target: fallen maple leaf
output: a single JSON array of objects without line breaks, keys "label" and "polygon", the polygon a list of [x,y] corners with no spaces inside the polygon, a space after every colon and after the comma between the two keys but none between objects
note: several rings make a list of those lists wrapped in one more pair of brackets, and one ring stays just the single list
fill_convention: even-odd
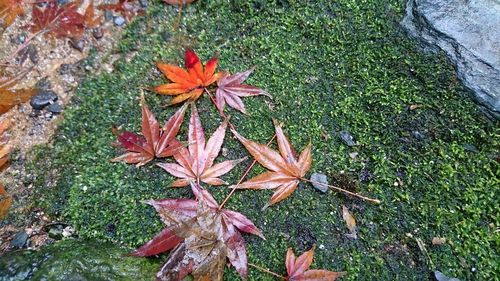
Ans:
[{"label": "fallen maple leaf", "polygon": [[348,236],[354,239],[357,239],[357,230],[356,221],[355,219],[349,211],[343,204],[342,206],[342,216],[345,222],[350,233],[347,235],[345,236]]},{"label": "fallen maple leaf", "polygon": [[7,112],[11,108],[16,105],[20,104],[28,100],[38,92],[34,89],[12,89],[20,78],[23,77],[26,72],[16,77],[4,77],[0,78],[0,114]]},{"label": "fallen maple leaf", "polygon": [[0,121],[0,169],[8,162],[11,149],[11,147],[7,144],[8,142],[8,135],[7,137],[6,131],[9,127],[11,122],[7,119],[3,119],[5,120]]},{"label": "fallen maple leaf", "polygon": [[240,97],[247,97],[252,96],[263,95],[271,97],[268,93],[261,89],[250,85],[242,84],[249,76],[253,72],[254,68],[252,68],[244,72],[241,72],[230,75],[227,74],[220,78],[217,82],[218,87],[216,91],[216,100],[219,107],[223,112],[226,103],[230,106],[246,114],[245,106]]},{"label": "fallen maple leaf", "polygon": [[218,178],[228,172],[246,158],[225,161],[214,165],[214,161],[220,151],[225,135],[225,133],[228,123],[227,119],[219,126],[207,143],[205,143],[205,137],[203,128],[195,105],[193,103],[189,126],[188,139],[188,148],[182,147],[174,154],[174,158],[180,164],[170,163],[161,163],[156,164],[172,175],[181,179],[175,181],[170,185],[173,187],[181,187],[186,186],[192,181],[200,181],[212,185],[222,185],[227,183]]},{"label": "fallen maple leaf", "polygon": [[197,281],[204,277],[209,276],[210,280],[222,280],[223,269],[226,256],[244,280],[247,276],[247,260],[245,243],[240,231],[256,235],[265,239],[260,230],[246,217],[240,213],[225,209],[219,210],[219,205],[208,191],[204,190],[197,183],[191,183],[192,190],[197,200],[183,199],[174,199],[152,200],[147,203],[152,205],[160,215],[166,226],[157,236],[130,254],[134,256],[152,256],[175,248],[171,253],[168,259],[157,275],[158,280],[181,280],[191,272]]},{"label": "fallen maple leaf", "polygon": [[120,14],[124,17],[129,21],[136,15],[142,12],[141,8],[137,7],[132,3],[130,3],[134,1],[126,0],[117,0],[119,1],[115,4],[103,4],[98,6],[98,9],[103,10],[111,10],[116,12]]},{"label": "fallen maple leaf", "polygon": [[266,145],[251,141],[245,138],[233,129],[233,133],[255,159],[259,163],[270,171],[257,176],[243,183],[229,188],[246,189],[277,189],[271,198],[269,202],[264,208],[265,208],[287,198],[294,192],[299,182],[306,174],[312,165],[311,142],[307,145],[298,158],[296,153],[288,138],[284,134],[280,125],[275,119],[274,122],[279,151],[279,153]]},{"label": "fallen maple leaf", "polygon": [[102,18],[101,16],[96,16],[95,10],[94,1],[92,0],[88,6],[85,12],[84,17],[84,24],[86,28],[94,28],[100,25]]},{"label": "fallen maple leaf", "polygon": [[154,91],[160,94],[175,96],[170,102],[171,105],[183,102],[187,100],[191,101],[195,101],[203,94],[204,88],[210,85],[218,80],[223,73],[215,73],[218,59],[215,57],[211,59],[203,66],[197,55],[192,50],[188,49],[185,52],[185,66],[187,70],[171,64],[157,63],[157,66],[166,77],[174,83],[165,84],[155,87]]},{"label": "fallen maple leaf", "polygon": [[346,272],[335,272],[324,270],[308,270],[308,269],[312,263],[314,254],[314,246],[312,249],[304,253],[297,258],[295,256],[293,250],[289,248],[286,255],[286,266],[288,277],[287,275],[286,280],[293,281],[332,281],[346,274]]},{"label": "fallen maple leaf", "polygon": [[[85,16],[77,12],[79,4],[76,2],[69,3],[59,6],[58,1],[45,1],[33,3],[32,18],[32,27],[31,25],[32,32],[42,32],[47,35],[59,38],[70,37],[80,37],[83,33],[85,29]],[[42,8],[37,5],[40,3],[46,3],[46,7]]]},{"label": "fallen maple leaf", "polygon": [[22,0],[0,0],[0,25],[4,27],[4,28],[10,26],[17,17],[18,16],[23,14],[24,10],[22,6]]},{"label": "fallen maple leaf", "polygon": [[136,164],[141,167],[155,158],[162,158],[174,155],[183,145],[175,138],[179,130],[183,120],[186,106],[181,107],[165,124],[162,129],[152,112],[149,110],[143,97],[142,98],[141,104],[142,110],[142,136],[131,132],[125,131],[118,134],[118,142],[114,144],[125,148],[128,152],[111,160],[114,162],[122,161],[131,164]]},{"label": "fallen maple leaf", "polygon": [[12,204],[12,198],[6,191],[3,185],[0,184],[0,220],[2,220],[7,215],[8,211]]}]

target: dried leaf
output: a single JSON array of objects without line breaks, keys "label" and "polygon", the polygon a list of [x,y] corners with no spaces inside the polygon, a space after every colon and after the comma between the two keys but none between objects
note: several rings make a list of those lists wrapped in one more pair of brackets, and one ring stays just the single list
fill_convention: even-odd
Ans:
[{"label": "dried leaf", "polygon": [[218,87],[216,91],[216,101],[220,109],[224,110],[226,102],[229,106],[238,110],[245,114],[246,114],[246,110],[241,97],[248,97],[253,96],[264,95],[270,97],[272,97],[263,90],[254,86],[242,84],[254,70],[254,67],[244,72],[240,72],[232,75],[227,75],[227,74],[220,78],[217,82]]},{"label": "dried leaf", "polygon": [[346,223],[347,227],[350,232],[349,236],[353,238],[353,239],[357,239],[357,230],[356,221],[355,219],[349,211],[343,204],[342,207],[342,216],[344,220]]},{"label": "dried leaf", "polygon": [[102,21],[102,17],[100,16],[96,16],[95,11],[94,1],[92,0],[88,6],[85,12],[84,17],[84,24],[86,28],[94,28],[100,25]]},{"label": "dried leaf", "polygon": [[210,193],[193,182],[191,188],[197,200],[183,199],[174,199],[152,200],[148,202],[161,216],[166,228],[151,240],[133,252],[131,256],[146,256],[155,255],[174,248],[168,259],[157,275],[158,280],[182,280],[187,274],[192,274],[195,280],[222,280],[226,257],[245,280],[247,276],[247,260],[245,244],[240,232],[241,231],[256,235],[264,238],[261,232],[250,220],[240,213],[224,209],[218,210],[219,206]]},{"label": "dried leaf", "polygon": [[140,166],[144,165],[155,158],[162,158],[172,156],[182,147],[182,143],[176,140],[176,136],[182,123],[186,106],[181,107],[165,124],[161,129],[155,117],[146,104],[144,98],[142,98],[142,136],[131,132],[125,131],[118,134],[118,140],[115,144],[126,149],[128,152],[111,160],[114,162],[122,161],[131,164],[136,164]]},{"label": "dried leaf", "polygon": [[296,258],[292,249],[290,247],[287,252],[286,258],[287,280],[292,281],[304,280],[313,281],[332,281],[346,274],[346,272],[335,272],[324,270],[308,270],[308,269],[312,263],[314,254],[314,248],[304,253],[300,256]]},{"label": "dried leaf", "polygon": [[3,119],[5,120],[0,121],[0,169],[8,162],[11,149],[9,145],[7,144],[8,140],[8,135],[7,137],[6,131],[9,127],[11,122],[7,119]]},{"label": "dried leaf", "polygon": [[120,14],[124,17],[129,21],[138,14],[142,13],[143,11],[141,8],[137,7],[132,3],[134,1],[128,0],[117,0],[119,1],[115,4],[103,4],[98,6],[98,9],[103,10],[111,10],[116,12]]},{"label": "dried leaf", "polygon": [[434,237],[432,240],[432,244],[435,245],[442,245],[446,243],[446,238],[442,237]]},{"label": "dried leaf", "polygon": [[24,14],[24,10],[22,6],[22,0],[0,0],[0,25],[4,28],[5,28],[11,25],[17,17],[18,16]]},{"label": "dried leaf", "polygon": [[38,92],[34,89],[11,89],[14,87],[21,77],[22,77],[27,73],[22,73],[15,77],[4,77],[0,78],[0,115],[6,112],[13,107],[17,105],[25,102]]},{"label": "dried leaf", "polygon": [[191,50],[187,49],[185,52],[185,65],[186,69],[184,69],[174,65],[161,63],[157,63],[157,66],[164,75],[174,83],[165,84],[155,87],[154,91],[160,94],[175,96],[170,102],[171,105],[187,101],[195,101],[203,94],[204,88],[210,85],[218,80],[223,73],[215,73],[218,59],[214,57],[207,62],[205,66],[203,66],[197,55]]},{"label": "dried leaf", "polygon": [[10,207],[11,207],[12,203],[12,198],[6,191],[3,185],[0,184],[0,220],[3,220],[6,216]]},{"label": "dried leaf", "polygon": [[85,29],[85,17],[77,11],[79,3],[77,2],[72,2],[59,6],[58,1],[45,1],[46,5],[44,8],[39,7],[39,2],[33,3],[33,7],[32,14],[33,16],[31,30],[33,32],[43,32],[47,35],[59,38],[70,38],[81,37]]},{"label": "dried leaf", "polygon": [[187,186],[190,181],[200,181],[212,185],[222,185],[227,183],[218,178],[228,172],[244,159],[232,160],[225,161],[214,165],[214,160],[218,155],[222,146],[228,122],[227,120],[222,123],[214,133],[210,139],[205,144],[205,137],[203,128],[196,108],[193,104],[189,127],[188,138],[188,148],[180,147],[174,157],[178,164],[172,163],[161,163],[156,164],[172,175],[181,179],[175,181],[170,185],[173,187],[180,187]]},{"label": "dried leaf", "polygon": [[311,154],[312,146],[310,142],[298,157],[292,145],[289,140],[284,134],[280,125],[274,120],[279,152],[273,150],[266,145],[257,143],[246,139],[234,130],[232,130],[233,133],[255,159],[263,166],[271,171],[259,175],[239,185],[230,187],[240,189],[276,189],[267,206],[275,204],[285,199],[295,191],[299,182],[306,174],[312,164],[312,156]]}]

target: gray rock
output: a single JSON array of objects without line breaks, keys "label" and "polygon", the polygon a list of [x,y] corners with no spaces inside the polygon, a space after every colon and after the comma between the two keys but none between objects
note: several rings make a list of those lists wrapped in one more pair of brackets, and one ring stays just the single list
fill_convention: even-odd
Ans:
[{"label": "gray rock", "polygon": [[30,61],[34,64],[37,64],[39,60],[38,53],[36,47],[32,44],[30,44],[27,46],[19,52],[18,60],[20,64],[23,64],[29,57]]},{"label": "gray rock", "polygon": [[21,231],[17,233],[11,241],[11,246],[15,248],[22,248],[26,245],[28,238],[27,232]]},{"label": "gray rock", "polygon": [[[324,184],[328,185],[328,180],[326,175],[321,173],[313,173],[310,178],[311,181],[313,181],[312,186],[313,184],[313,187],[322,192],[325,193],[328,191],[328,187],[322,184]],[[314,183],[314,182],[318,182],[319,183]],[[322,183],[321,184],[317,184],[320,183]]]},{"label": "gray rock", "polygon": [[30,103],[33,109],[40,110],[44,108],[46,106],[52,103],[58,99],[58,97],[56,93],[50,90],[45,90],[47,91],[42,91],[37,94],[31,98]]},{"label": "gray rock", "polygon": [[94,28],[92,33],[95,39],[99,40],[100,39],[103,37],[103,31],[101,27],[96,27],[98,28]]},{"label": "gray rock", "polygon": [[147,8],[148,6],[148,0],[139,0],[139,2],[142,8]]},{"label": "gray rock", "polygon": [[58,114],[62,113],[62,106],[58,103],[54,103],[50,104],[47,108],[48,111],[52,113],[57,115]]},{"label": "gray rock", "polygon": [[109,10],[106,10],[104,13],[105,21],[108,22],[112,21],[113,19],[113,12]]},{"label": "gray rock", "polygon": [[116,16],[118,17],[114,17],[114,24],[117,26],[123,26],[125,23],[125,19],[121,16]]},{"label": "gray rock", "polygon": [[476,100],[487,109],[492,116],[500,119],[500,1],[496,0],[409,0],[406,9],[406,15],[401,24],[406,28],[410,35],[419,39],[432,50],[442,49],[455,64],[458,76],[462,81],[473,93]]},{"label": "gray rock", "polygon": [[341,131],[340,133],[340,137],[344,142],[346,145],[351,146],[355,146],[356,144],[353,137],[349,132],[345,131]]},{"label": "gray rock", "polygon": [[69,42],[72,47],[77,50],[81,52],[83,52],[85,45],[85,41],[83,39],[77,38],[79,39],[71,39]]},{"label": "gray rock", "polygon": [[435,271],[434,274],[437,281],[461,281],[457,278],[455,278],[449,277],[445,275],[439,271]]}]

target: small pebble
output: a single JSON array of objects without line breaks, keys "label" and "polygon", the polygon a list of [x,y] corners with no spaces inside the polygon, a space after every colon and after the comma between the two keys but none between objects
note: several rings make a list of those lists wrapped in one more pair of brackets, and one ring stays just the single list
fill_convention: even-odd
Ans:
[{"label": "small pebble", "polygon": [[139,0],[140,6],[143,8],[147,8],[148,6],[148,0]]},{"label": "small pebble", "polygon": [[26,244],[28,239],[28,235],[25,231],[21,231],[17,233],[16,234],[12,240],[11,242],[11,246],[15,248],[23,248]]},{"label": "small pebble", "polygon": [[418,131],[412,131],[412,135],[415,139],[419,140],[423,140],[425,139],[425,135]]},{"label": "small pebble", "polygon": [[85,41],[82,39],[71,39],[69,42],[72,47],[77,50],[81,52],[83,52],[85,45]]},{"label": "small pebble", "polygon": [[162,39],[167,42],[169,42],[172,36],[172,34],[170,32],[166,31],[164,32],[162,32],[161,35]]},{"label": "small pebble", "polygon": [[107,21],[108,22],[113,20],[113,15],[112,11],[108,10],[106,10],[104,14],[105,16],[105,21]]},{"label": "small pebble", "polygon": [[340,137],[344,142],[346,145],[351,146],[355,146],[356,144],[352,135],[347,131],[341,131],[340,133]]},{"label": "small pebble", "polygon": [[[313,181],[312,186],[313,184],[313,187],[322,192],[325,193],[328,191],[328,187],[322,184],[328,184],[328,180],[326,175],[321,173],[313,173],[310,178],[311,181]],[[314,182],[318,182],[319,183],[314,183]]]},{"label": "small pebble", "polygon": [[56,114],[56,115],[61,113],[62,111],[62,106],[58,103],[53,103],[51,104],[47,107],[47,109],[48,111],[54,114]]},{"label": "small pebble", "polygon": [[122,16],[118,16],[114,18],[114,24],[117,26],[123,26],[125,24],[125,20]]},{"label": "small pebble", "polygon": [[99,28],[94,28],[92,33],[95,39],[99,40],[100,39],[103,37],[103,32],[102,28],[98,27]]},{"label": "small pebble", "polygon": [[56,93],[50,90],[45,90],[47,91],[42,91],[37,94],[31,98],[30,103],[33,109],[40,110],[58,99],[58,97]]}]

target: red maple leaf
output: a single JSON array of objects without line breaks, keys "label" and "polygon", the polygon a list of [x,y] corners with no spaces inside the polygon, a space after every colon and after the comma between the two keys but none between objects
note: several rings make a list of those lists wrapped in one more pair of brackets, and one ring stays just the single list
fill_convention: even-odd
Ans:
[{"label": "red maple leaf", "polygon": [[155,158],[162,158],[172,156],[184,145],[175,138],[179,130],[183,120],[186,106],[181,107],[165,124],[161,129],[159,123],[142,98],[142,136],[131,132],[125,131],[118,134],[118,142],[114,144],[125,148],[128,152],[111,160],[115,162],[122,161],[131,164],[136,164],[140,166],[144,165]]},{"label": "red maple leaf", "polygon": [[188,141],[188,148],[182,147],[174,154],[175,160],[180,164],[170,163],[159,163],[158,165],[172,175],[181,179],[175,181],[170,185],[173,187],[181,187],[186,186],[192,181],[201,181],[211,185],[222,185],[227,183],[218,178],[228,172],[244,159],[226,161],[214,165],[214,161],[220,151],[224,138],[228,123],[227,119],[222,123],[207,142],[205,142],[205,134],[195,105],[193,104],[189,126]]},{"label": "red maple leaf", "polygon": [[[33,3],[33,7],[32,14],[33,16],[31,28],[32,32],[46,32],[44,33],[58,38],[69,37],[80,37],[83,33],[85,29],[85,16],[77,12],[78,7],[78,3],[76,2],[66,4],[62,6],[59,6],[58,1],[46,1],[44,2],[39,2]],[[37,5],[40,3],[45,3],[46,5],[43,9]]]},{"label": "red maple leaf", "polygon": [[[192,258],[186,252],[198,250],[189,245],[200,245],[197,241],[205,239],[210,240],[211,244],[217,244],[223,259],[227,256],[230,262],[245,280],[247,276],[247,259],[245,243],[240,231],[256,235],[265,239],[260,230],[246,217],[240,213],[226,209],[219,210],[219,205],[208,191],[203,189],[197,183],[191,183],[192,190],[197,200],[183,199],[174,199],[152,200],[147,203],[152,205],[160,215],[166,227],[150,241],[131,253],[132,256],[150,256],[159,254],[177,247],[157,275],[158,279],[164,280],[180,280],[192,272],[198,272],[198,274],[214,274],[214,272],[205,272],[207,270],[215,268],[206,264],[213,263],[220,264],[218,261],[221,256],[215,258],[198,260]],[[212,224],[206,224],[202,231],[191,231],[194,226],[201,221],[208,219],[212,220]],[[211,240],[201,236],[214,236]],[[171,276],[175,273],[175,278],[163,278],[167,276]],[[212,248],[209,252],[215,252]]]},{"label": "red maple leaf", "polygon": [[174,65],[161,63],[157,63],[157,66],[166,77],[174,83],[165,84],[155,87],[153,90],[160,94],[175,96],[170,102],[171,105],[183,102],[187,100],[191,101],[195,101],[203,94],[204,88],[210,85],[218,80],[223,73],[215,73],[217,66],[218,59],[215,57],[211,59],[203,66],[197,55],[192,50],[188,49],[185,52],[185,65],[186,69],[184,69]]}]

